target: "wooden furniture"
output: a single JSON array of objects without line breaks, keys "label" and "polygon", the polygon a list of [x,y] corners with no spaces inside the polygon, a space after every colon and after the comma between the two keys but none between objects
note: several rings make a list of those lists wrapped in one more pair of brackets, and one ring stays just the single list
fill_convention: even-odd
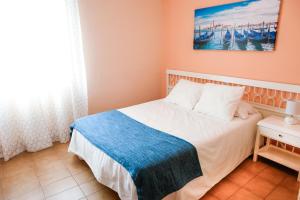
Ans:
[{"label": "wooden furniture", "polygon": [[166,71],[166,79],[167,93],[171,91],[172,89],[180,79],[184,79],[203,84],[208,83],[220,84],[231,85],[237,85],[244,86],[245,88],[243,100],[251,104],[257,109],[265,116],[274,115],[285,115],[286,100],[300,100],[300,85],[296,85],[264,81],[233,77],[208,74],[175,70],[170,69]]},{"label": "wooden furniture", "polygon": [[[184,79],[204,84],[208,83],[245,86],[245,90],[243,99],[254,106],[264,117],[275,115],[280,116],[285,116],[286,100],[300,100],[300,85],[296,85],[272,82],[225,76],[184,71],[169,69],[166,72],[166,80],[167,92],[168,94],[180,79]],[[257,159],[258,151],[259,150],[261,155],[268,154],[264,156],[281,163],[287,163],[299,172],[299,156],[293,152],[288,152],[290,151],[280,149],[274,145],[270,146],[270,138],[292,145],[299,148],[299,125],[296,127],[286,127],[281,118],[273,117],[265,120],[266,124],[271,124],[275,127],[264,126],[260,126],[271,131],[261,130],[262,134],[266,132],[270,133],[270,136],[266,134],[268,136],[267,143],[268,148],[263,148],[259,149],[260,140],[261,137],[258,130],[258,139],[256,151],[255,160]],[[286,141],[286,135],[287,135],[297,139],[290,143]],[[269,119],[273,119],[280,123],[273,123],[268,123]],[[281,133],[281,137],[277,134]],[[290,139],[289,141],[294,139]]]},{"label": "wooden furniture", "polygon": [[[258,155],[266,158],[281,164],[294,170],[298,171],[298,181],[300,181],[300,154],[295,152],[295,147],[300,148],[300,125],[286,125],[282,117],[273,116],[269,116],[258,123],[258,129],[256,138],[254,154],[253,161],[257,161]],[[261,140],[263,137],[267,138],[266,144],[260,148]],[[272,139],[277,141],[277,146],[270,143],[271,138]],[[287,150],[286,147],[287,144],[292,146],[290,150]],[[284,143],[283,147],[278,147],[278,143]]]}]

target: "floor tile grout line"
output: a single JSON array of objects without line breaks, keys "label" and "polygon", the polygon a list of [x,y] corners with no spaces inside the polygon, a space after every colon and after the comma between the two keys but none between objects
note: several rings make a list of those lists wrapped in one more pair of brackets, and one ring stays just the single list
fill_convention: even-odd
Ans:
[{"label": "floor tile grout line", "polygon": [[278,184],[274,184],[277,185],[266,195],[265,199],[274,191],[277,189],[284,180],[286,178],[283,178]]},{"label": "floor tile grout line", "polygon": [[[70,169],[74,169],[67,167],[69,163],[65,162],[70,158],[66,156],[66,160],[59,156],[59,160],[63,161],[62,163],[63,165],[69,173],[68,177],[65,177],[60,179],[53,182],[54,183],[57,181],[63,180],[63,179],[71,177],[74,179],[75,183],[73,187],[64,190],[55,194],[49,196],[46,198],[51,198],[51,197],[72,189],[76,187],[78,187],[82,193],[84,195],[80,198],[88,198],[88,196],[93,195],[98,192],[100,191],[98,190],[86,196],[79,184],[80,183],[75,178],[77,174],[83,173],[83,171],[79,170],[79,172],[74,171],[77,173],[71,173]],[[243,184],[239,185],[230,180],[229,181],[238,186],[237,190],[231,195],[227,198],[229,199],[238,192],[243,189],[247,189],[244,187],[251,181],[265,172],[263,171],[269,168],[273,168],[278,170],[277,168],[267,164],[267,166],[260,170],[251,178]],[[271,183],[275,186],[274,187],[267,195],[264,199],[269,197],[268,196],[275,190],[279,187],[282,187],[288,190],[290,189],[286,187],[288,185],[282,185],[283,182],[287,179],[288,175],[288,173],[284,173],[283,179],[276,184],[274,184],[270,179],[268,180],[269,177],[259,177],[261,178],[267,182]],[[41,187],[44,197],[42,198],[46,199],[45,193],[44,192],[43,187],[39,178],[41,176],[37,176],[37,174],[34,169],[34,177],[38,179],[39,187]],[[217,199],[219,200],[221,199],[212,194],[209,195],[211,195]],[[246,169],[243,169],[248,172],[250,171],[251,172],[250,168]],[[32,154],[29,158],[29,160],[33,160]],[[0,188],[3,192],[2,184],[0,184]],[[248,190],[247,191],[251,192],[253,195],[257,196],[256,194],[252,192]],[[57,151],[55,151],[55,155],[59,155]],[[87,183],[93,181],[91,180],[84,182]],[[235,170],[234,168],[233,173]],[[261,197],[258,196],[260,199]],[[38,160],[35,161],[38,162]],[[281,170],[280,170],[278,171],[283,171]],[[223,180],[219,181],[222,182],[222,181]]]},{"label": "floor tile grout line", "polygon": [[[240,186],[243,187],[247,184],[252,180],[258,176],[261,172],[262,171],[264,170],[262,170],[256,174],[246,182]],[[251,173],[249,170],[245,169],[246,171]]]},{"label": "floor tile grout line", "polygon": [[[253,180],[257,177],[258,177],[260,173],[263,173],[261,172],[265,170],[265,168],[259,172],[251,179],[247,182],[248,183],[252,180]],[[243,186],[244,189],[254,194],[254,193],[244,186],[246,186],[246,184]],[[265,180],[266,181],[268,181],[263,178],[263,177],[259,177]],[[264,199],[264,197],[260,197],[259,195],[259,197]],[[270,183],[269,180],[268,182]],[[258,196],[257,194],[256,196]]]},{"label": "floor tile grout line", "polygon": [[[247,191],[253,193],[251,194],[255,194],[251,191],[250,191],[246,188],[244,186],[259,175],[262,171],[268,167],[267,165],[265,168],[264,168],[254,175],[254,177],[253,177],[246,182],[246,183],[241,186],[240,186],[232,181],[230,180],[229,180],[227,176],[222,179],[219,183],[225,179],[228,179],[228,181],[229,181],[234,184],[240,187],[239,188],[239,189],[227,198],[228,199],[232,197],[235,193],[241,189],[246,189]],[[247,169],[243,169],[246,170],[248,172],[249,172],[251,171]],[[219,199],[219,198],[212,194],[212,195],[218,199]],[[235,171],[235,169],[231,172],[231,173]],[[255,195],[255,196],[259,197],[256,195]]]},{"label": "floor tile grout line", "polygon": [[[227,198],[228,199],[229,199],[235,194],[242,189],[246,189],[247,191],[253,193],[251,194],[255,194],[251,191],[247,190],[248,189],[244,187],[244,186],[259,175],[264,169],[268,167],[267,165],[265,168],[260,171],[247,181],[245,184],[241,185],[241,186],[228,179],[228,181],[229,181],[238,186],[239,186],[239,189]],[[249,171],[251,170],[245,169],[243,169],[246,170],[248,172],[253,173]],[[231,173],[235,171],[235,169],[234,169]],[[226,175],[226,177],[224,179],[228,177]],[[221,182],[223,180],[222,178]],[[259,197],[256,195],[255,195],[255,196]]]},{"label": "floor tile grout line", "polygon": [[[87,196],[84,192],[80,186],[80,185],[76,180],[74,176],[75,175],[77,174],[72,174],[71,172],[71,175],[75,181],[83,195],[83,196],[87,198]],[[79,173],[78,172],[78,174],[79,174]]]},{"label": "floor tile grout line", "polygon": [[68,190],[70,190],[76,187],[79,187],[76,185],[69,188],[65,189],[64,190],[54,194],[48,196],[46,197],[45,195],[45,199],[49,198],[64,192]]},{"label": "floor tile grout line", "polygon": [[68,190],[70,190],[76,187],[78,187],[83,194],[84,198],[85,196],[85,195],[81,188],[80,187],[80,186],[77,182],[73,175],[77,175],[76,174],[72,174],[72,173],[64,161],[62,161],[63,164],[67,171],[69,172],[70,176],[62,178],[62,179],[52,182],[54,183],[58,181],[60,181],[67,178],[72,177],[73,181],[74,180],[76,184],[76,186],[66,189],[60,192],[49,196],[44,199],[46,199],[53,196],[57,195],[64,192]]},{"label": "floor tile grout line", "polygon": [[[287,180],[288,176],[290,176],[291,175],[287,175],[287,177],[284,178],[282,182],[280,182],[280,185],[291,192],[295,192],[293,190],[289,188],[285,185],[281,185],[281,183],[285,181],[286,178]],[[300,190],[300,181],[299,183],[296,177],[296,182],[298,182],[298,187]],[[297,191],[298,193],[298,188]]]},{"label": "floor tile grout line", "polygon": [[[89,194],[90,195],[86,195],[80,186],[79,184],[80,191],[81,190],[86,198],[88,198],[88,196],[90,196],[100,191],[101,190],[98,190]],[[80,185],[82,185],[93,181],[95,180],[91,180],[87,182]],[[101,184],[96,180],[96,179],[95,179],[97,183]]]},{"label": "floor tile grout line", "polygon": [[[277,184],[275,184],[271,182],[263,177],[259,177],[261,178],[269,183],[273,184],[274,186],[274,187],[266,196],[266,197],[261,197],[259,196],[260,198],[267,199],[265,198],[268,197],[280,184],[281,183],[282,183],[284,179],[282,180]],[[258,173],[250,180],[246,183],[248,183],[252,180],[260,175],[266,168],[270,167],[272,167],[268,165],[268,166],[263,169]],[[243,188],[252,193],[256,196],[257,196],[259,195],[257,195],[251,191],[244,187],[246,184],[243,186]]]},{"label": "floor tile grout line", "polygon": [[229,196],[226,200],[230,199],[230,198],[236,194],[236,193],[242,189],[244,188],[240,187],[239,188],[239,189]]},{"label": "floor tile grout line", "polygon": [[[51,195],[47,197],[46,198],[46,194],[45,194],[43,186],[42,185],[42,190],[44,194],[45,199],[49,198],[64,192],[68,190],[72,189],[76,187],[79,187],[80,188],[78,184],[73,176],[71,172],[68,168],[63,161],[64,160],[59,158],[58,160],[61,160],[63,164],[63,165],[66,169],[70,175],[70,176],[62,178],[46,185],[45,186],[49,185],[62,180],[68,178],[72,177],[72,178],[76,184],[75,186],[64,190],[55,194]],[[58,153],[56,151],[55,154],[57,156],[56,154]],[[55,146],[53,145],[54,146],[50,148],[52,148]]]},{"label": "floor tile grout line", "polygon": [[[29,160],[34,163],[33,164],[34,166],[30,166],[30,169],[32,169],[34,173],[34,177],[37,179],[38,185],[41,190],[43,194],[43,199],[45,199],[58,194],[66,191],[67,190],[72,189],[78,186],[81,189],[79,186],[79,183],[77,183],[75,178],[76,177],[72,176],[77,174],[72,174],[71,172],[65,164],[63,161],[64,168],[65,166],[68,171],[70,175],[70,176],[62,178],[53,182],[54,183],[58,181],[62,180],[66,178],[71,177],[73,178],[76,184],[76,186],[66,189],[58,193],[51,195],[47,197],[46,196],[45,191],[44,193],[44,189],[39,178],[41,176],[38,176],[35,170],[35,167],[36,167],[34,158],[32,158],[32,154],[29,159]],[[0,188],[2,192],[3,190],[2,184],[1,183]],[[87,196],[82,192],[85,198]],[[26,194],[26,193],[23,194],[19,196],[19,197]],[[57,159],[60,160],[62,159]],[[52,146],[51,148],[53,148]],[[50,184],[52,184],[51,182]],[[32,191],[34,191],[33,189]],[[18,198],[17,196],[16,198]]]},{"label": "floor tile grout line", "polygon": [[[91,180],[90,180],[87,182],[80,184],[77,182],[75,177],[74,176],[79,174],[84,172],[79,172],[75,174],[71,173],[71,172],[67,166],[66,166],[68,171],[69,171],[72,177],[75,181],[79,188],[83,194],[85,198],[89,198],[87,197],[89,196],[96,193],[97,192],[99,191],[97,191],[88,195],[86,195],[81,187],[81,185],[85,184],[86,183],[93,181]],[[97,183],[100,183],[97,181],[96,179]]]},{"label": "floor tile grout line", "polygon": [[[238,189],[232,194],[227,198],[226,199],[226,200],[229,199],[241,189],[242,187],[228,179],[226,180],[228,181],[237,186],[238,186]],[[225,179],[228,177],[223,178]]]},{"label": "floor tile grout line", "polygon": [[39,184],[40,187],[43,194],[43,199],[46,200],[46,196],[43,188],[40,181],[39,177],[35,174],[38,180]]},{"label": "floor tile grout line", "polygon": [[[236,189],[238,190],[236,191],[227,198],[226,199],[226,200],[229,199],[239,191],[242,189],[247,189],[245,188],[244,187],[244,186],[259,175],[264,169],[263,169],[251,178],[245,183],[243,185],[239,185],[235,183],[229,179],[228,178],[227,176],[223,178],[220,182],[225,179],[226,179],[240,188]],[[250,170],[248,170],[245,168],[246,169],[242,169],[248,172],[250,172]],[[253,192],[248,190],[246,190],[252,193],[253,195]],[[231,173],[235,171],[234,169]],[[255,196],[257,196],[256,194]]]},{"label": "floor tile grout line", "polygon": [[65,191],[69,189],[72,189],[70,188],[69,188],[60,192],[54,194],[47,197],[45,193],[44,188],[45,187],[49,185],[62,180],[66,178],[67,178],[69,177],[65,177],[63,178],[62,178],[58,180],[52,182],[46,185],[42,186],[41,183],[40,183],[42,191],[44,195],[44,199],[46,199],[56,195]]},{"label": "floor tile grout line", "polygon": [[[250,182],[250,180],[252,180],[261,174],[266,168],[270,167],[271,166],[267,166],[259,172],[252,178],[246,183]],[[269,182],[269,183],[273,184],[273,183],[263,177],[259,177],[263,179],[264,179],[264,180]],[[246,185],[246,184],[245,183],[245,185]],[[276,185],[276,184],[275,183],[275,185]]]},{"label": "floor tile grout line", "polygon": [[[31,155],[30,158],[28,158],[31,163],[32,161],[33,165],[29,167],[29,169],[33,170],[33,174],[36,179],[37,179],[38,183],[38,186],[40,190],[41,188],[43,195],[43,200],[44,198],[44,193],[40,184],[40,182],[35,172],[34,168],[33,164],[34,166],[35,165],[34,160],[33,162]],[[17,198],[18,198],[29,193],[30,192],[34,191],[37,188],[35,188],[31,190],[26,192],[26,193],[18,195],[12,199]],[[6,199],[8,198],[6,197],[5,197],[3,185],[0,182],[0,187],[2,194],[3,198]],[[18,172],[20,173],[15,173],[17,174],[13,175],[6,177],[1,177],[1,179],[5,178],[9,178],[14,176],[18,176],[16,175],[20,174],[24,172]]]}]

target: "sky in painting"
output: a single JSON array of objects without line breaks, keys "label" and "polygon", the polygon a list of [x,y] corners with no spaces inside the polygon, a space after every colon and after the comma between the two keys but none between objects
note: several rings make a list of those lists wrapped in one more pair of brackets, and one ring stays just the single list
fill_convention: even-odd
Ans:
[{"label": "sky in painting", "polygon": [[207,8],[199,9],[195,11],[195,26],[198,27],[198,26],[205,27],[210,26],[214,21],[214,24],[230,25],[234,26],[237,25],[248,24],[248,23],[252,24],[256,24],[264,22],[266,23],[271,22],[277,22],[278,18],[278,14],[280,5],[280,0],[247,0],[239,2],[212,7]]}]

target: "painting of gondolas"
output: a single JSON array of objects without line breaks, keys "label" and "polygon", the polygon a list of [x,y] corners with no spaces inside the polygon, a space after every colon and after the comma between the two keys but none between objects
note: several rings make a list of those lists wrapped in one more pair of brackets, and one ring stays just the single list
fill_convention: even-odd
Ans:
[{"label": "painting of gondolas", "polygon": [[280,7],[280,0],[244,0],[244,1],[212,7],[199,9],[195,10],[194,37],[194,50],[234,50],[257,51],[274,51],[278,28],[278,19]]}]

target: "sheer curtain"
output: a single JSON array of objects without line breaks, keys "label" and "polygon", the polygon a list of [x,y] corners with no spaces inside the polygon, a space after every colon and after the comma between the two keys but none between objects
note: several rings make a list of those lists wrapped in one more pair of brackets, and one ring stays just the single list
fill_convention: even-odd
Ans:
[{"label": "sheer curtain", "polygon": [[77,0],[9,0],[0,2],[0,156],[7,160],[25,150],[32,152],[51,146],[53,141],[65,142],[69,141],[69,125],[75,119],[87,114],[87,97],[86,80],[82,48],[79,14]]}]

